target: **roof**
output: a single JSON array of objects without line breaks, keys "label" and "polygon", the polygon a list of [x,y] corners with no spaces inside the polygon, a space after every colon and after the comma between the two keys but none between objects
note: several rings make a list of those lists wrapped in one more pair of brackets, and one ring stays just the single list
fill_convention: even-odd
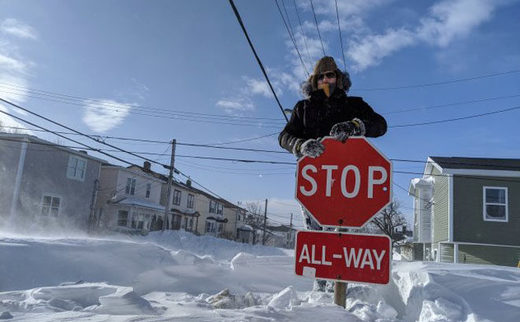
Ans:
[{"label": "roof", "polygon": [[59,144],[44,140],[33,135],[26,134],[6,133],[0,132],[0,138],[9,138],[9,140],[23,142],[21,141],[26,141],[30,143],[34,143],[56,148],[80,156],[80,157],[90,159],[106,165],[107,161],[90,155],[86,151],[80,150],[76,150],[63,146]]},{"label": "roof", "polygon": [[445,157],[431,156],[430,158],[439,166],[444,169],[471,169],[494,170],[499,170],[520,171],[520,159],[509,159],[487,158],[479,158],[457,157]]},{"label": "roof", "polygon": [[129,197],[127,197],[122,199],[115,202],[113,203],[116,204],[141,207],[146,208],[163,211],[165,210],[165,207],[156,203],[146,201]]}]

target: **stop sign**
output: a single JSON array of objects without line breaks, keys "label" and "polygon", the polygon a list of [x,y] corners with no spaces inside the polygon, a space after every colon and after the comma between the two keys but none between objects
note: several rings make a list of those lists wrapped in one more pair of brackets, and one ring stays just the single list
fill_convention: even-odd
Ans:
[{"label": "stop sign", "polygon": [[322,226],[360,228],[374,216],[391,202],[391,181],[392,167],[391,162],[363,137],[351,137],[344,143],[327,136],[321,141],[326,150],[318,158],[304,157],[299,160],[297,165],[296,198],[300,203]]}]

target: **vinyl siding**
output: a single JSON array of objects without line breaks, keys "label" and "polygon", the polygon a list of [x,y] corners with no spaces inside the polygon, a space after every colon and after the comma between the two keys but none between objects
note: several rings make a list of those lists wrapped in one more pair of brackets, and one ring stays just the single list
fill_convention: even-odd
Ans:
[{"label": "vinyl siding", "polygon": [[436,169],[433,170],[433,175],[435,175],[434,196],[434,203],[432,215],[433,231],[433,238],[432,242],[435,243],[442,241],[447,241],[449,236],[449,227],[448,223],[449,219],[449,181],[448,176],[443,175]]},{"label": "vinyl siding", "polygon": [[459,263],[480,264],[487,264],[508,266],[512,266],[516,267],[520,259],[520,247],[504,247],[480,245],[459,245],[459,254],[458,259]]},{"label": "vinyl siding", "polygon": [[[454,196],[456,196],[454,202],[454,241],[471,243],[509,245],[520,246],[520,201],[520,179],[516,178],[505,178],[502,180],[490,180],[490,177],[481,178],[454,176]],[[485,221],[483,218],[483,186],[508,187],[508,222],[501,222]]]}]

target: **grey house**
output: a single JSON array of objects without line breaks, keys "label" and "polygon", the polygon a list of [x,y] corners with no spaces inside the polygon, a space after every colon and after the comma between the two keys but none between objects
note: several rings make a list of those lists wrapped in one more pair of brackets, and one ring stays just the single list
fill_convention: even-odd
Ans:
[{"label": "grey house", "polygon": [[89,155],[85,152],[75,150],[25,134],[0,133],[0,225],[13,225],[22,226],[33,231],[45,230],[47,226],[87,229],[93,211],[101,165],[104,161]]},{"label": "grey house", "polygon": [[443,262],[489,264],[512,266],[517,266],[520,259],[520,159],[499,159],[448,157],[429,157],[426,164],[423,177],[412,180],[408,192],[414,199],[414,258],[421,260],[433,260]]}]

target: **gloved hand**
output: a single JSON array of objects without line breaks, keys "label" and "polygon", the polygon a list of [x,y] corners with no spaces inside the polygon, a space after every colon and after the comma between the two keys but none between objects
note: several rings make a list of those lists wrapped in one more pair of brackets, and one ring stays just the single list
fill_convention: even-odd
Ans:
[{"label": "gloved hand", "polygon": [[301,143],[300,151],[301,155],[306,156],[308,156],[314,158],[319,156],[323,153],[325,148],[323,144],[318,140],[314,139],[309,139],[302,144]]},{"label": "gloved hand", "polygon": [[344,122],[337,123],[332,127],[329,135],[333,137],[337,140],[344,142],[351,136],[364,136],[366,131],[364,123],[360,119],[354,118],[353,120]]}]

